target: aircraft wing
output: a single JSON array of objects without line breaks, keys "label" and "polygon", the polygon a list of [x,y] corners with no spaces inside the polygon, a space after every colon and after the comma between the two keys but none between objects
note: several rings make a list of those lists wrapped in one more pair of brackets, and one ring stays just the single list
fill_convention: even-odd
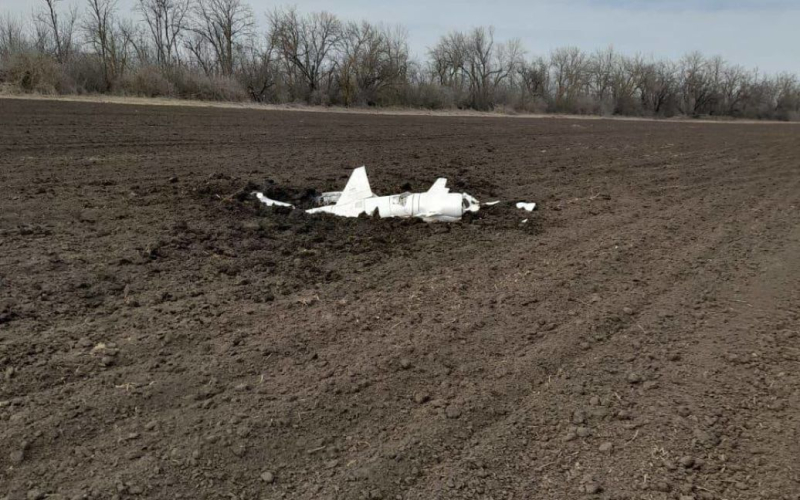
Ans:
[{"label": "aircraft wing", "polygon": [[343,205],[368,198],[374,197],[367,176],[365,167],[361,166],[353,171],[336,205]]}]

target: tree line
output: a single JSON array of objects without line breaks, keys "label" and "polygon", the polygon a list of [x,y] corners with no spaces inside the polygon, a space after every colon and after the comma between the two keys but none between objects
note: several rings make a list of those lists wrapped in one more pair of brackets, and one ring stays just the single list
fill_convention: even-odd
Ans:
[{"label": "tree line", "polygon": [[260,24],[252,8],[242,0],[138,0],[133,12],[122,15],[115,0],[83,0],[83,6],[66,6],[62,0],[42,0],[30,18],[18,18],[6,13],[0,17],[0,84],[12,91],[70,94],[95,93],[321,105],[362,106],[400,106],[433,109],[461,108],[483,110],[648,116],[707,115],[790,120],[800,119],[800,82],[795,74],[769,75],[693,51],[676,61],[618,54],[611,48],[589,53],[574,47],[559,48],[544,56],[530,57],[520,40],[498,41],[492,28],[481,27],[444,34],[421,61],[409,56],[408,33],[403,27],[343,20],[327,12],[304,13],[288,6],[268,11]]}]

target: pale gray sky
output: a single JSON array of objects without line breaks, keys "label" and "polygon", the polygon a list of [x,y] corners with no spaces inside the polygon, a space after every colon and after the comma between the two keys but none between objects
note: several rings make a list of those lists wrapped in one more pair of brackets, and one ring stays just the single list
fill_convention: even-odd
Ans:
[{"label": "pale gray sky", "polygon": [[[677,58],[691,50],[700,50],[707,55],[722,55],[726,60],[771,73],[786,71],[800,74],[800,0],[460,0],[296,0],[292,2],[276,2],[272,0],[249,0],[260,21],[264,21],[264,13],[279,5],[294,4],[302,11],[326,10],[348,20],[364,19],[391,24],[398,23],[408,27],[412,52],[419,57],[424,57],[428,48],[442,35],[453,29],[467,29],[474,26],[494,25],[497,40],[521,38],[530,56],[547,54],[553,48],[572,44],[590,52],[611,45],[620,52],[630,55],[640,53],[646,56]],[[27,13],[42,0],[0,0],[0,12]],[[128,12],[136,0],[119,0],[120,9]],[[64,0],[81,5],[82,0]]]}]

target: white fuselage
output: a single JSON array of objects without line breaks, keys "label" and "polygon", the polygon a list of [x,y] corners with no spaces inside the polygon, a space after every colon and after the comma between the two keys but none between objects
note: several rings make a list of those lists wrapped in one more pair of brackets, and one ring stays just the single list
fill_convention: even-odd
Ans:
[{"label": "white fuselage", "polygon": [[[443,178],[438,178],[428,191],[421,193],[405,193],[388,196],[376,196],[371,189],[365,168],[363,166],[353,170],[343,192],[322,192],[317,201],[324,206],[307,210],[307,213],[328,213],[339,216],[350,217],[357,217],[363,214],[372,215],[377,213],[381,218],[398,217],[402,218],[419,217],[426,221],[436,221],[451,222],[460,220],[465,212],[477,212],[480,208],[479,202],[473,197],[465,193],[450,193],[446,186],[447,180]],[[288,204],[273,200],[260,193],[255,193],[256,197],[265,205],[292,206]]]},{"label": "white fuselage", "polygon": [[357,217],[363,213],[370,215],[377,212],[381,218],[396,217],[404,218],[419,217],[427,221],[437,221],[450,222],[459,220],[466,211],[472,211],[472,200],[459,193],[425,192],[427,193],[405,193],[397,195],[366,198],[343,204],[331,205],[308,210],[308,213],[316,213],[323,212],[346,217]]}]

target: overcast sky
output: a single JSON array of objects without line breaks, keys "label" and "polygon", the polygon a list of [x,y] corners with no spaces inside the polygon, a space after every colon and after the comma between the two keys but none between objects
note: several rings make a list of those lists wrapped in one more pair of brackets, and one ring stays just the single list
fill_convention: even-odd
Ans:
[{"label": "overcast sky", "polygon": [[[495,26],[497,39],[501,41],[517,37],[523,41],[529,56],[544,55],[556,47],[574,45],[588,51],[612,46],[618,51],[629,55],[640,53],[646,56],[677,58],[690,50],[700,50],[708,55],[722,55],[726,60],[771,73],[786,71],[800,74],[800,0],[459,0],[297,0],[288,3],[269,0],[248,0],[262,24],[265,12],[279,5],[295,5],[302,11],[327,10],[346,20],[362,19],[407,26],[412,52],[421,59],[441,35],[451,30],[483,25]],[[28,13],[43,0],[0,0],[0,12]],[[121,11],[129,11],[137,0],[118,0]],[[82,4],[81,0],[63,0],[67,3]]]}]

